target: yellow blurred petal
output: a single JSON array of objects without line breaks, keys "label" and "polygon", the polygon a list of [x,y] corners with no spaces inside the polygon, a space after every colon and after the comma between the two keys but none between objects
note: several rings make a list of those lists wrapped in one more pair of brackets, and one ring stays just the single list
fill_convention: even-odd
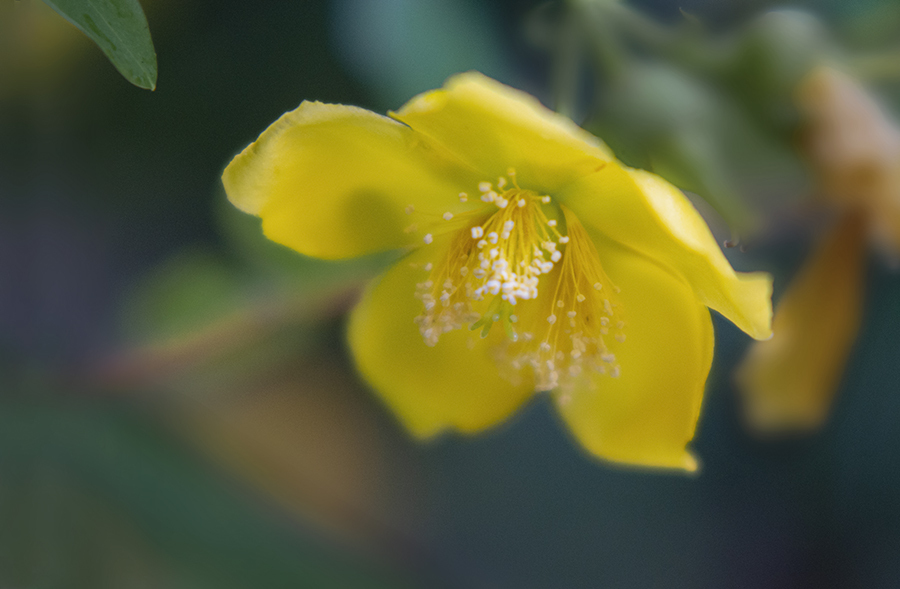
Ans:
[{"label": "yellow blurred petal", "polygon": [[533,383],[526,379],[516,385],[502,378],[489,350],[506,336],[497,328],[484,340],[476,330],[460,329],[443,334],[435,347],[426,346],[414,320],[422,311],[422,302],[415,298],[416,283],[425,280],[429,274],[412,264],[425,264],[447,255],[450,239],[445,237],[418,250],[397,264],[371,286],[351,317],[348,337],[359,371],[414,434],[423,437],[431,436],[449,427],[465,432],[477,432],[504,420],[532,395]]},{"label": "yellow blurred petal", "polygon": [[459,191],[475,185],[478,179],[466,177],[464,171],[407,127],[393,120],[356,107],[305,102],[297,109],[282,116],[228,165],[223,174],[224,185],[230,201],[243,211],[261,216],[266,236],[303,254],[328,259],[346,258],[421,242],[423,232],[404,232],[417,218],[404,212],[408,206],[432,213],[435,218],[446,211],[460,211]]},{"label": "yellow blurred petal", "polygon": [[863,211],[868,217],[870,237],[896,256],[900,249],[900,127],[859,81],[839,71],[821,66],[808,75],[797,87],[796,102],[806,121],[801,150],[814,170],[820,193],[832,203],[846,209]]},{"label": "yellow blurred petal", "polygon": [[636,250],[661,263],[683,276],[701,302],[719,312],[752,337],[763,340],[771,336],[771,277],[764,273],[735,273],[699,213],[679,190],[661,178],[648,172],[624,168],[617,164],[609,164],[601,170],[575,182],[558,195],[560,200],[577,214],[581,222],[610,238]]},{"label": "yellow blurred petal", "polygon": [[738,371],[738,383],[743,394],[747,420],[758,431],[769,432],[792,429],[813,429],[821,425],[827,417],[833,397],[842,377],[847,357],[860,326],[865,243],[863,225],[859,218],[847,215],[821,245],[780,300],[773,323],[774,336],[770,341],[754,343]]},{"label": "yellow blurred petal", "polygon": [[713,335],[710,315],[683,281],[645,257],[619,246],[598,241],[598,246],[610,278],[621,288],[619,296],[627,317],[625,331],[627,338],[623,343],[611,342],[610,349],[614,352],[621,371],[618,378],[598,374],[591,379],[591,386],[575,390],[568,395],[555,395],[559,411],[577,440],[593,455],[606,460],[637,466],[670,468],[691,471],[697,470],[697,461],[685,447],[693,436],[700,409],[706,379],[712,361]]},{"label": "yellow blurred petal", "polygon": [[451,77],[443,88],[425,93],[414,98],[392,116],[435,140],[458,157],[483,172],[485,181],[494,181],[511,167],[516,169],[520,185],[539,192],[551,193],[572,179],[592,172],[613,156],[605,145],[568,119],[549,110],[532,96],[499,83],[475,71]]}]

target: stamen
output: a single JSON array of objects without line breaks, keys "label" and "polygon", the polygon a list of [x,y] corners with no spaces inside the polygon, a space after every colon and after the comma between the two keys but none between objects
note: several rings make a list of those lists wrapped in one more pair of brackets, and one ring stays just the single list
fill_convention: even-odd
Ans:
[{"label": "stamen", "polygon": [[[618,375],[618,366],[609,345],[623,345],[625,324],[615,285],[603,289],[610,282],[600,264],[599,256],[585,229],[568,209],[553,204],[553,220],[543,211],[552,199],[518,187],[515,171],[511,169],[495,183],[481,182],[478,186],[483,204],[481,209],[455,214],[448,211],[441,216],[446,222],[458,218],[466,221],[451,240],[446,255],[425,266],[430,279],[417,285],[416,293],[425,311],[415,319],[426,345],[435,346],[443,333],[466,328],[477,330],[486,338],[495,324],[501,325],[500,333],[504,335],[494,349],[501,374],[513,380],[522,378],[516,374],[524,369],[533,372],[536,390],[572,391],[575,383],[596,374]],[[430,232],[422,238],[427,245],[434,241]],[[567,235],[561,235],[560,221],[565,223]],[[467,193],[460,193],[460,200],[466,203]]]}]

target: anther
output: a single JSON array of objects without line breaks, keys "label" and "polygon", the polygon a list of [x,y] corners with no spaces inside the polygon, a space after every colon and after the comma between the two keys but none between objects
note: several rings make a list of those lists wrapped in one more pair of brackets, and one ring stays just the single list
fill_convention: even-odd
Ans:
[{"label": "anther", "polygon": [[453,214],[449,212],[445,212],[442,216],[443,219],[447,221],[451,220],[453,218]]},{"label": "anther", "polygon": [[413,213],[415,209],[413,205],[411,204],[405,208],[406,215],[407,214],[411,214]]},{"label": "anther", "polygon": [[460,193],[459,194],[459,198],[460,202],[467,202],[468,198],[468,197],[467,193],[463,192],[462,192]]},{"label": "anther", "polygon": [[428,233],[423,238],[424,243],[429,244],[433,243],[433,238],[432,234]]},{"label": "anther", "polygon": [[482,237],[484,233],[483,228],[479,226],[476,226],[471,228],[471,234],[473,239],[477,239]]},{"label": "anther", "polygon": [[484,181],[479,183],[479,189],[480,191],[485,193],[491,191],[492,185],[491,183]]}]

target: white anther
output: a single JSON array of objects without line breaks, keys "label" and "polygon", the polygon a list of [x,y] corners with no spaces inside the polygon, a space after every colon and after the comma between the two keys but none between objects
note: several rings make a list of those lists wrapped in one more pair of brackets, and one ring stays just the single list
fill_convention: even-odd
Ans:
[{"label": "white anther", "polygon": [[514,228],[515,224],[516,223],[512,220],[507,220],[504,224],[504,230],[506,231],[510,231]]},{"label": "white anther", "polygon": [[476,243],[478,249],[484,248],[488,243],[486,240],[482,239]]},{"label": "white anther", "polygon": [[549,252],[555,252],[557,247],[557,243],[550,241],[546,241],[541,245]]},{"label": "white anther", "polygon": [[554,314],[552,314],[547,317],[547,321],[551,324],[555,323],[557,319],[556,315]]},{"label": "white anther", "polygon": [[489,255],[491,259],[495,258],[499,256],[499,249],[497,248],[493,248],[489,251]]},{"label": "white anther", "polygon": [[567,312],[567,316],[570,318],[572,318],[576,317],[577,313],[575,310]]},{"label": "white anther", "polygon": [[527,203],[526,202],[525,200],[520,198],[517,203],[517,205],[520,209],[521,208],[525,207]]},{"label": "white anther", "polygon": [[468,267],[464,266],[460,268],[460,274],[461,276],[465,276],[467,275],[469,270]]},{"label": "white anther", "polygon": [[508,200],[501,197],[498,197],[495,202],[495,203],[500,209],[506,208],[509,202]]},{"label": "white anther", "polygon": [[510,322],[512,323],[516,323],[518,320],[517,316],[515,314],[511,314],[509,317]]},{"label": "white anther", "polygon": [[602,284],[598,282],[594,284],[593,287],[595,290],[600,291],[602,288]]},{"label": "white anther", "polygon": [[550,352],[551,350],[551,346],[546,342],[542,342],[539,347],[542,352]]},{"label": "white anther", "polygon": [[555,220],[549,220],[548,222],[548,226],[552,227],[556,227],[558,222]]},{"label": "white anther", "polygon": [[490,243],[493,244],[497,244],[498,240],[498,236],[497,232],[491,232],[487,233],[487,238]]},{"label": "white anther", "polygon": [[558,300],[557,302],[557,306],[558,308],[562,308],[566,305],[565,304],[563,300]]},{"label": "white anther", "polygon": [[542,195],[541,200],[543,204],[547,204],[550,203],[551,199],[550,196],[543,196]]},{"label": "white anther", "polygon": [[429,244],[433,242],[433,238],[432,234],[428,233],[423,237],[423,241],[427,244]]},{"label": "white anther", "polygon": [[433,268],[433,264],[430,262],[424,266],[424,270],[427,271],[431,271]]},{"label": "white anther", "polygon": [[626,339],[626,338],[625,334],[619,333],[614,336],[617,341],[621,343],[623,343]]},{"label": "white anther", "polygon": [[569,242],[569,237],[567,236],[561,236],[559,239],[559,243],[563,243],[564,244]]},{"label": "white anther", "polygon": [[479,226],[476,226],[471,228],[471,235],[473,239],[477,239],[483,236],[484,232],[483,233],[483,228]]},{"label": "white anther", "polygon": [[460,193],[459,194],[459,198],[460,202],[467,202],[468,198],[468,197],[467,193],[463,192],[462,192]]},{"label": "white anther", "polygon": [[551,255],[551,261],[553,262],[557,262],[561,259],[562,255],[560,251],[554,251]]},{"label": "white anther", "polygon": [[490,294],[495,295],[499,293],[501,289],[501,283],[497,280],[492,279],[486,282],[485,286],[487,290]]},{"label": "white anther", "polygon": [[579,294],[576,296],[576,300],[580,303],[580,302],[584,302],[586,299],[586,298],[583,294]]},{"label": "white anther", "polygon": [[450,212],[445,212],[442,217],[444,220],[448,221],[452,219],[453,218],[453,214]]},{"label": "white anther", "polygon": [[511,234],[509,231],[503,231],[500,235],[501,239],[506,240],[510,238]]},{"label": "white anther", "polygon": [[492,184],[489,182],[484,181],[479,183],[479,190],[484,193],[491,191]]},{"label": "white anther", "polygon": [[502,189],[506,186],[507,182],[506,178],[502,177],[499,177],[497,183],[498,187]]}]

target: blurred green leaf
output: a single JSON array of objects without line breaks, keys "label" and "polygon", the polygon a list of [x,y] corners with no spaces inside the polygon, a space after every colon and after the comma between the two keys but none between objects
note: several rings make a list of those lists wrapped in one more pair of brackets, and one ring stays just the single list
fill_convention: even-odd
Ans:
[{"label": "blurred green leaf", "polygon": [[203,460],[140,409],[122,402],[71,403],[41,390],[43,403],[0,399],[0,586],[96,588],[161,586],[236,589],[248,587],[361,587],[382,588],[408,586],[408,580],[389,563],[382,563],[343,547],[302,521],[285,517],[243,486]]},{"label": "blurred green leaf", "polygon": [[68,20],[95,42],[121,74],[129,81],[138,87],[155,90],[157,77],[156,55],[146,18],[138,0],[44,0],[46,4]]}]

